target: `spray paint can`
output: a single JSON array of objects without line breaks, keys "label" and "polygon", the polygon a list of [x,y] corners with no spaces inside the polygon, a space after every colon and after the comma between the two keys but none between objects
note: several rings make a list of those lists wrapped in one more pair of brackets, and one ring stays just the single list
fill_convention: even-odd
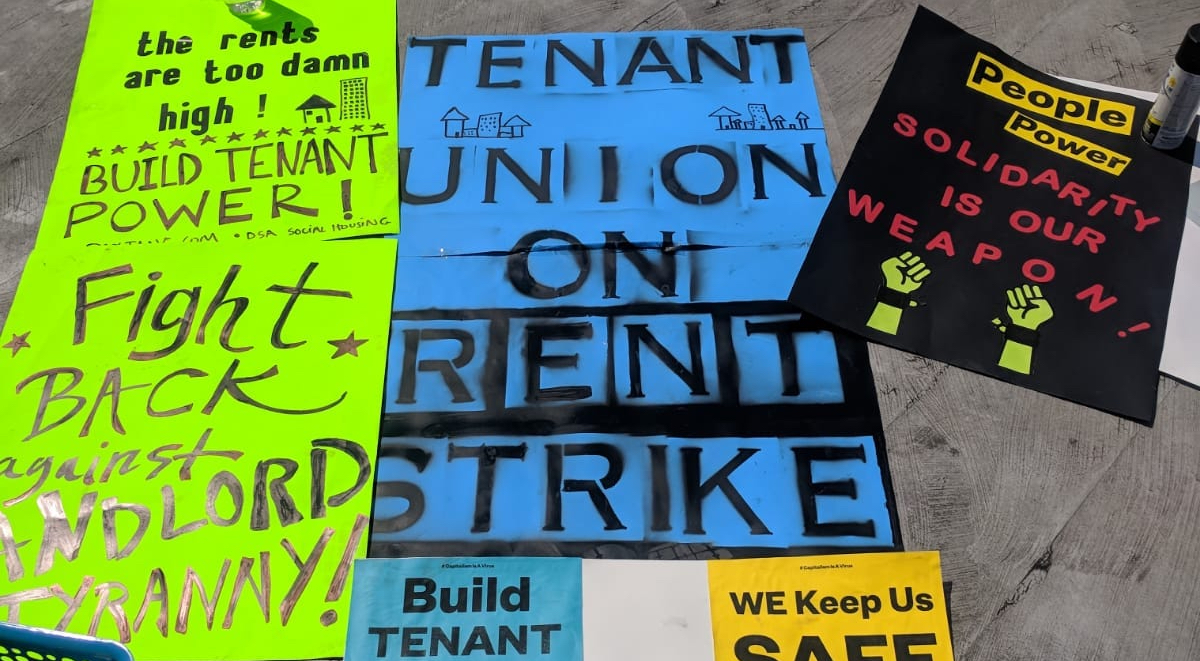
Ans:
[{"label": "spray paint can", "polygon": [[1200,23],[1189,28],[1176,54],[1156,100],[1142,128],[1142,138],[1153,147],[1166,150],[1174,149],[1182,143],[1200,106]]}]

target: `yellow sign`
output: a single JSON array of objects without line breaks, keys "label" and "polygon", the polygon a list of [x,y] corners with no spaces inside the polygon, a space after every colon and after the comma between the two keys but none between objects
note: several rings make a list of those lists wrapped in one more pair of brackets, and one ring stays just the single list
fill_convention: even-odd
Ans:
[{"label": "yellow sign", "polygon": [[351,562],[366,553],[396,242],[382,238],[287,246],[164,246],[157,249],[103,248],[53,256],[36,251],[26,269],[0,342],[0,599],[0,616],[9,621],[128,641],[137,659],[293,659],[339,656],[344,642]]},{"label": "yellow sign", "polygon": [[1097,144],[1058,130],[1018,111],[1014,113],[1005,126],[1006,131],[1026,141],[1051,151],[1088,165],[1115,176],[1120,174],[1130,162],[1130,158]]},{"label": "yellow sign", "polygon": [[855,659],[878,658],[887,661],[953,661],[947,612],[941,580],[939,555],[935,552],[917,552],[774,558],[758,560],[708,562],[709,588],[716,661],[849,661]]},{"label": "yellow sign", "polygon": [[397,158],[396,5],[388,0],[361,0],[350,5],[322,0],[189,0],[149,10],[145,4],[115,0],[95,0],[59,162],[38,237],[38,249],[103,245],[162,243],[260,244],[285,238],[327,238],[397,232],[398,225]]},{"label": "yellow sign", "polygon": [[1000,62],[981,53],[977,53],[966,82],[966,86],[1006,103],[1030,112],[1098,130],[1125,135],[1132,134],[1135,108],[1129,104],[1074,93],[1044,84],[1021,74]]}]

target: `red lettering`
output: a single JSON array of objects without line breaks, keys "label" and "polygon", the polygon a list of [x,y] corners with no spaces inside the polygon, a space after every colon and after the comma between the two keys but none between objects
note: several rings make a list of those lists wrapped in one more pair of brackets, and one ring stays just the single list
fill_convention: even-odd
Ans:
[{"label": "red lettering", "polygon": [[1036,233],[1041,225],[1041,218],[1034,212],[1027,210],[1017,210],[1010,215],[1009,222],[1011,227],[1016,230],[1025,233]]},{"label": "red lettering", "polygon": [[977,245],[976,250],[972,259],[972,263],[978,265],[984,260],[995,261],[1001,257],[1002,251],[996,246],[982,242]]},{"label": "red lettering", "polygon": [[954,208],[960,213],[967,216],[977,216],[981,210],[982,198],[977,195],[968,193],[964,193],[959,195],[959,199]]},{"label": "red lettering", "polygon": [[914,137],[916,134],[916,127],[918,123],[915,117],[905,113],[898,113],[896,122],[894,122],[893,127],[896,132],[905,137]]},{"label": "red lettering", "polygon": [[892,236],[905,242],[911,243],[913,234],[918,223],[915,219],[909,217],[899,213],[895,213],[889,232]]},{"label": "red lettering", "polygon": [[[1004,165],[1001,169],[999,181],[1002,184],[1014,187],[1019,187],[1025,185],[1028,181],[1028,172],[1023,168],[1019,166],[1009,165]],[[1015,178],[1011,176],[1015,174]]]},{"label": "red lettering", "polygon": [[1098,254],[1099,250],[1099,245],[1105,242],[1106,238],[1104,234],[1093,228],[1087,226],[1083,226],[1072,242],[1075,245],[1087,244],[1089,251],[1093,254]]},{"label": "red lettering", "polygon": [[[982,198],[980,196],[968,193],[958,193],[954,207],[960,214],[973,217],[979,214],[982,202]],[[955,192],[953,186],[946,186],[940,201],[940,206],[949,208],[955,197]]]},{"label": "red lettering", "polygon": [[1132,199],[1115,194],[1110,194],[1109,196],[1115,203],[1113,213],[1118,216],[1122,216],[1126,206],[1136,206],[1136,202]]},{"label": "red lettering", "polygon": [[1024,263],[1022,267],[1022,273],[1030,280],[1040,284],[1044,284],[1052,281],[1055,275],[1055,270],[1052,264],[1045,260],[1038,258],[1031,258]]},{"label": "red lettering", "polygon": [[1057,192],[1060,188],[1060,184],[1057,172],[1053,169],[1046,169],[1030,182],[1034,185],[1047,185]]},{"label": "red lettering", "polygon": [[960,146],[956,153],[956,159],[970,166],[976,166],[977,162],[968,158],[967,154],[971,145],[970,140],[964,140]]},{"label": "red lettering", "polygon": [[1055,241],[1064,241],[1070,238],[1075,226],[1073,222],[1067,220],[1063,223],[1059,232],[1055,235],[1054,228],[1057,219],[1053,216],[1048,216],[1045,218],[1044,235],[1048,238]]},{"label": "red lettering", "polygon": [[859,217],[865,213],[865,220],[869,223],[873,223],[882,211],[884,207],[882,202],[875,203],[872,207],[872,198],[868,195],[859,196],[856,190],[850,188],[849,193],[849,207],[851,214],[855,217]]},{"label": "red lettering", "polygon": [[941,250],[949,257],[953,257],[955,253],[952,237],[948,230],[943,230],[936,235],[932,240],[927,243],[925,247],[927,251]]},{"label": "red lettering", "polygon": [[[930,149],[938,153],[946,153],[952,148],[952,141],[948,134],[941,130],[936,128],[928,128],[924,133],[924,142]],[[934,145],[933,137],[939,137],[940,145]]]},{"label": "red lettering", "polygon": [[940,203],[941,207],[949,207],[954,195],[954,190],[953,186],[948,185],[945,189],[942,197]]},{"label": "red lettering", "polygon": [[1160,222],[1160,218],[1156,216],[1150,217],[1145,216],[1140,208],[1134,208],[1135,221],[1136,221],[1135,231],[1140,232],[1144,230],[1147,226]]},{"label": "red lettering", "polygon": [[1081,207],[1085,205],[1085,201],[1090,195],[1089,189],[1073,181],[1068,181],[1063,187],[1058,196],[1061,199],[1072,198],[1072,202],[1077,206]]}]

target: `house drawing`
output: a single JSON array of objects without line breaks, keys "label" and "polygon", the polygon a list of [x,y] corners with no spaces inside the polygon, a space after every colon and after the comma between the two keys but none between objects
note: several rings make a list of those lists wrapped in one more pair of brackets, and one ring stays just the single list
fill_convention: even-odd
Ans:
[{"label": "house drawing", "polygon": [[771,115],[764,103],[748,103],[747,108],[748,118],[743,118],[743,114],[723,105],[712,112],[708,116],[717,119],[717,130],[809,130],[809,116],[801,111],[795,115],[795,122],[788,122],[782,114]]},{"label": "house drawing", "polygon": [[311,121],[317,124],[331,121],[331,115],[330,110],[336,107],[335,104],[321,96],[314,94],[295,109],[302,112],[305,124]]},{"label": "house drawing", "polygon": [[480,115],[476,118],[474,127],[466,124],[472,119],[456,107],[452,107],[439,119],[443,124],[443,131],[444,137],[451,138],[523,138],[525,129],[532,124],[520,116],[515,114],[505,118],[503,112],[493,112]]}]

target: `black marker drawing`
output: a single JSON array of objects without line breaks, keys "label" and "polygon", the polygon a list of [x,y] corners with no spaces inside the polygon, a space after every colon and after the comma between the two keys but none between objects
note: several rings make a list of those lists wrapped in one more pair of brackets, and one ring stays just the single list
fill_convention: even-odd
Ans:
[{"label": "black marker drawing", "polygon": [[11,356],[16,356],[19,351],[24,348],[31,348],[27,340],[30,333],[26,332],[22,334],[12,334],[10,341],[0,346],[0,348],[11,349]]},{"label": "black marker drawing", "polygon": [[787,123],[783,115],[776,115],[772,117],[768,111],[766,104],[758,103],[748,103],[747,107],[750,119],[741,119],[742,114],[723,105],[708,115],[718,120],[717,130],[808,130],[809,116],[800,110],[795,116],[795,123]]},{"label": "black marker drawing", "polygon": [[370,119],[370,112],[367,91],[367,77],[357,77],[340,80],[340,97],[341,105],[339,113],[340,119]]},{"label": "black marker drawing", "polygon": [[478,116],[475,127],[467,127],[466,123],[471,118],[452,106],[441,118],[444,126],[444,136],[448,138],[524,138],[524,129],[532,125],[519,115],[513,115],[505,119],[502,112],[489,113]]},{"label": "black marker drawing", "polygon": [[311,120],[314,123],[322,123],[331,121],[331,116],[330,109],[338,107],[330,101],[319,95],[314,94],[295,109],[302,111],[304,120],[306,124]]}]

